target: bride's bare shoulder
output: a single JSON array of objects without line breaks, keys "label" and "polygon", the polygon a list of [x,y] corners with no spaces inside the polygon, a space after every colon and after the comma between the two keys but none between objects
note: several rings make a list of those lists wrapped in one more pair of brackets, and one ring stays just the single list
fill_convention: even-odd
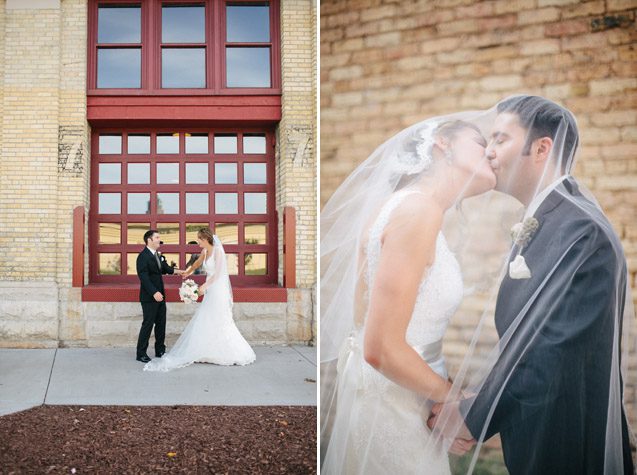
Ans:
[{"label": "bride's bare shoulder", "polygon": [[415,227],[424,226],[429,226],[432,224],[442,222],[444,212],[436,201],[430,196],[424,193],[417,192],[411,193],[405,196],[392,214],[392,217],[390,221],[399,222],[402,224],[408,224]]}]

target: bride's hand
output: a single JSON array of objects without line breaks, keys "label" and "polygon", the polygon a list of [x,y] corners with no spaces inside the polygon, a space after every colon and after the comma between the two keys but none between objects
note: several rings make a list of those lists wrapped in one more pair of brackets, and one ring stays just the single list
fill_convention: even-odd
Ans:
[{"label": "bride's hand", "polygon": [[205,293],[206,289],[207,288],[203,285],[198,288],[198,295],[203,296]]}]

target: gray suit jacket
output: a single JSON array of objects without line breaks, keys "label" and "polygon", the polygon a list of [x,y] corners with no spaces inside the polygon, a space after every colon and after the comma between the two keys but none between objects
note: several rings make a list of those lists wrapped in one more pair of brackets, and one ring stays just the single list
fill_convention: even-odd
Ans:
[{"label": "gray suit jacket", "polygon": [[[501,283],[495,309],[495,324],[501,339],[519,314],[523,314],[508,345],[502,347],[500,357],[468,411],[469,400],[461,404],[467,426],[475,438],[479,437],[494,401],[495,409],[486,429],[485,440],[500,432],[506,466],[511,474],[603,473],[611,362],[616,315],[623,315],[626,278],[625,258],[619,240],[601,211],[594,211],[572,178],[568,178],[548,195],[535,214],[540,226],[522,253],[532,273],[531,279],[513,280],[507,275]],[[625,473],[633,473],[625,415],[622,411],[623,454]],[[511,260],[517,255],[518,249],[514,247]]]}]

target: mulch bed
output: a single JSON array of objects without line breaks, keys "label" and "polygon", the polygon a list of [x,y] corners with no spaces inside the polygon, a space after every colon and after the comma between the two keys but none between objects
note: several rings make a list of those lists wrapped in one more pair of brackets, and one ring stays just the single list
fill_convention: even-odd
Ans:
[{"label": "mulch bed", "polygon": [[131,407],[123,406],[41,406],[29,410],[0,417],[0,474],[25,473],[224,473],[316,474],[317,420],[316,407],[262,406],[258,407],[206,406]]}]

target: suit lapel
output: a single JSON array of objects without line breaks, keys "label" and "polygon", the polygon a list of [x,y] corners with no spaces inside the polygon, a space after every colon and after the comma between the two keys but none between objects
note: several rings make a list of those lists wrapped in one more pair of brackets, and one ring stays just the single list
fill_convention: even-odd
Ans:
[{"label": "suit lapel", "polygon": [[157,268],[161,274],[161,269],[162,268],[158,267],[157,259],[153,253],[147,248],[149,247],[145,247],[145,249],[144,249],[147,254],[149,259],[151,260],[155,268]]},{"label": "suit lapel", "polygon": [[533,216],[538,220],[538,228],[528,243],[520,252],[518,246],[514,244],[509,257],[509,262],[513,261],[518,254],[523,256],[531,272],[531,278],[516,280],[510,278],[507,272],[500,286],[495,311],[495,322],[500,336],[505,332],[523,307],[529,300],[546,275],[547,269],[542,268],[544,263],[550,266],[554,265],[547,253],[550,253],[549,244],[553,236],[552,229],[564,223],[560,220],[555,218],[552,213],[559,210],[560,205],[565,201],[564,193],[571,194],[576,190],[576,183],[567,183],[569,178],[553,190],[545,199]]}]

